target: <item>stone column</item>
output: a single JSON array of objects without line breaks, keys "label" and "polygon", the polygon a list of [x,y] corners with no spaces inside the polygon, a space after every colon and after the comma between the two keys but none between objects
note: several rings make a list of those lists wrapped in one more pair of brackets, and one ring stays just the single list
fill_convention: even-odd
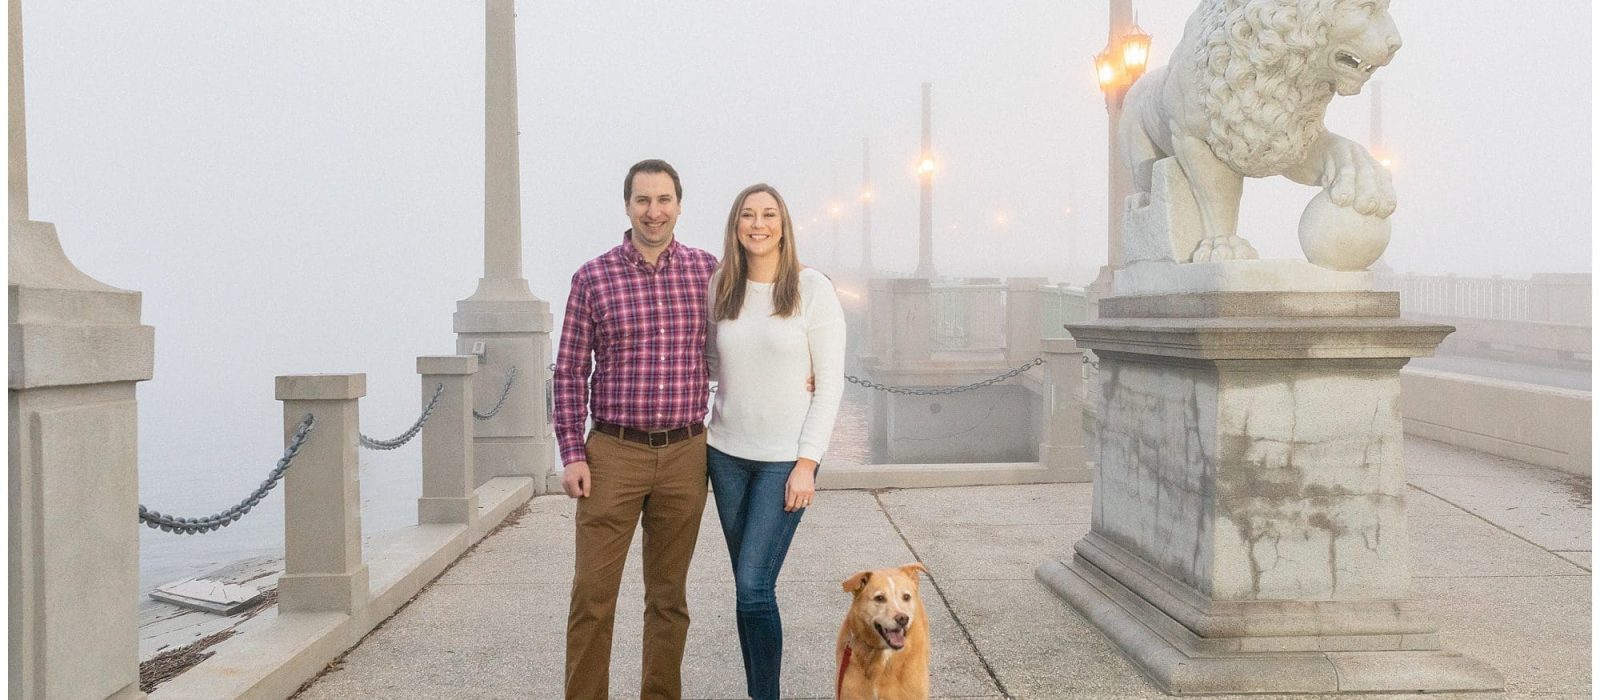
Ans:
[{"label": "stone column", "polygon": [[1006,313],[1006,352],[1008,364],[1016,366],[1033,359],[1041,353],[1043,301],[1040,289],[1048,280],[1040,277],[1007,278],[1005,303]]},{"label": "stone column", "polygon": [[144,698],[138,687],[138,510],[136,382],[150,379],[153,371],[153,328],[141,324],[141,294],[103,284],[78,270],[65,255],[53,224],[29,220],[20,0],[9,0],[9,218],[8,549],[8,697],[30,700],[60,698]]},{"label": "stone column", "polygon": [[474,396],[490,403],[480,408],[487,411],[499,397],[511,367],[519,372],[501,411],[493,419],[477,422],[474,472],[479,483],[497,476],[532,476],[536,493],[543,493],[555,461],[554,438],[546,401],[552,318],[547,303],[533,295],[523,277],[513,0],[486,0],[485,273],[472,297],[459,301],[453,321],[458,354],[473,354],[481,346],[480,366],[474,382]]},{"label": "stone column", "polygon": [[860,197],[862,205],[861,248],[860,270],[863,277],[870,279],[874,273],[874,265],[872,259],[871,226],[871,202],[875,195],[871,181],[870,172],[870,150],[868,138],[863,138],[863,172],[862,191]]},{"label": "stone column", "polygon": [[1400,320],[1394,292],[1205,292],[1102,299],[1100,322],[1068,325],[1079,345],[1096,351],[1100,365],[1092,526],[1069,561],[1045,563],[1037,574],[1105,634],[1164,691],[1175,694],[1389,692],[1485,690],[1503,686],[1499,673],[1478,661],[1441,650],[1436,627],[1411,599],[1398,372],[1409,358],[1430,354],[1451,327]]},{"label": "stone column", "polygon": [[[1132,173],[1121,162],[1118,139],[1118,126],[1123,110],[1123,101],[1127,88],[1114,88],[1106,97],[1108,119],[1107,148],[1108,157],[1107,262],[1100,269],[1096,278],[1086,290],[1089,306],[1090,319],[1098,318],[1098,304],[1101,299],[1110,295],[1114,272],[1124,266],[1122,247],[1122,223],[1124,202],[1133,192]],[[1132,29],[1134,22],[1131,0],[1109,0],[1109,31],[1108,46],[1118,46],[1121,38]]]},{"label": "stone column", "polygon": [[286,444],[307,413],[314,415],[314,428],[284,476],[285,570],[277,591],[280,612],[335,612],[352,614],[365,606],[369,598],[368,570],[362,559],[358,449],[358,399],[366,394],[365,374],[282,375],[276,378],[276,399],[283,401]]},{"label": "stone column", "polygon": [[932,201],[932,183],[934,171],[934,165],[931,149],[931,83],[922,83],[922,157],[918,167],[920,183],[920,202],[918,262],[914,276],[919,278],[930,279],[936,276],[933,260]]},{"label": "stone column", "polygon": [[1083,353],[1072,339],[1053,338],[1044,340],[1042,354],[1046,363],[1041,369],[1045,372],[1046,380],[1041,389],[1044,402],[1044,420],[1042,439],[1039,449],[1039,461],[1046,468],[1063,472],[1063,481],[1087,482],[1092,480],[1092,471],[1086,458],[1083,441],[1084,429],[1084,414],[1081,396]]},{"label": "stone column", "polygon": [[472,375],[477,371],[477,357],[470,355],[417,357],[417,370],[422,376],[422,399],[425,405],[439,385],[444,386],[433,412],[422,430],[422,495],[418,502],[418,523],[457,523],[471,525],[477,521],[478,503],[473,472],[474,432]]}]

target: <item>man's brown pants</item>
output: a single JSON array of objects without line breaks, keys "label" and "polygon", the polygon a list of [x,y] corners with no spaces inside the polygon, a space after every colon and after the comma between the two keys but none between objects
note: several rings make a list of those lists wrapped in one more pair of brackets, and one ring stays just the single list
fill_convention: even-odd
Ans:
[{"label": "man's brown pants", "polygon": [[586,445],[591,481],[590,496],[578,500],[576,523],[576,559],[567,632],[565,696],[570,700],[603,700],[608,697],[609,670],[615,609],[624,566],[635,528],[642,518],[643,532],[642,554],[646,609],[644,620],[640,698],[648,700],[676,700],[681,697],[681,667],[690,619],[686,596],[686,581],[707,497],[706,443],[704,434],[658,449],[599,433],[590,433]]}]

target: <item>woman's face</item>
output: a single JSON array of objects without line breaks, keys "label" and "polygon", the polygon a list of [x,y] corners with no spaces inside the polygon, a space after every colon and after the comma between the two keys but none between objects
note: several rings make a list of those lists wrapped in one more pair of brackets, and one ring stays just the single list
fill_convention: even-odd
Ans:
[{"label": "woman's face", "polygon": [[755,192],[746,197],[740,208],[737,233],[740,244],[747,256],[751,258],[761,258],[778,253],[782,234],[781,213],[776,199],[768,192]]}]

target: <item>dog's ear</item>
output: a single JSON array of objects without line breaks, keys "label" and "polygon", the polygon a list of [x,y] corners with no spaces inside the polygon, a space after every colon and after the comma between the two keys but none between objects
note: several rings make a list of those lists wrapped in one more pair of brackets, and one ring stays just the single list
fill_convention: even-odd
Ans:
[{"label": "dog's ear", "polygon": [[872,571],[861,571],[853,574],[842,582],[842,589],[848,593],[854,594],[867,584],[872,575]]},{"label": "dog's ear", "polygon": [[919,562],[915,562],[899,567],[899,571],[911,579],[915,582],[919,580],[916,572],[929,573],[925,566]]}]

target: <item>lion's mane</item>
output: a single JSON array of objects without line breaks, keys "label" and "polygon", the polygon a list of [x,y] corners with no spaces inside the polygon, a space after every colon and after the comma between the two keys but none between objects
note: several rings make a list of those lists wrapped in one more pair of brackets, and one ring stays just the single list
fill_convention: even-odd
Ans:
[{"label": "lion's mane", "polygon": [[1304,160],[1308,149],[1324,131],[1323,117],[1334,92],[1333,84],[1319,74],[1319,65],[1326,65],[1330,31],[1344,14],[1368,5],[1387,6],[1387,0],[1243,0],[1206,0],[1201,9],[1200,30],[1188,68],[1209,127],[1205,139],[1215,155],[1238,171],[1253,178],[1275,175]]}]

